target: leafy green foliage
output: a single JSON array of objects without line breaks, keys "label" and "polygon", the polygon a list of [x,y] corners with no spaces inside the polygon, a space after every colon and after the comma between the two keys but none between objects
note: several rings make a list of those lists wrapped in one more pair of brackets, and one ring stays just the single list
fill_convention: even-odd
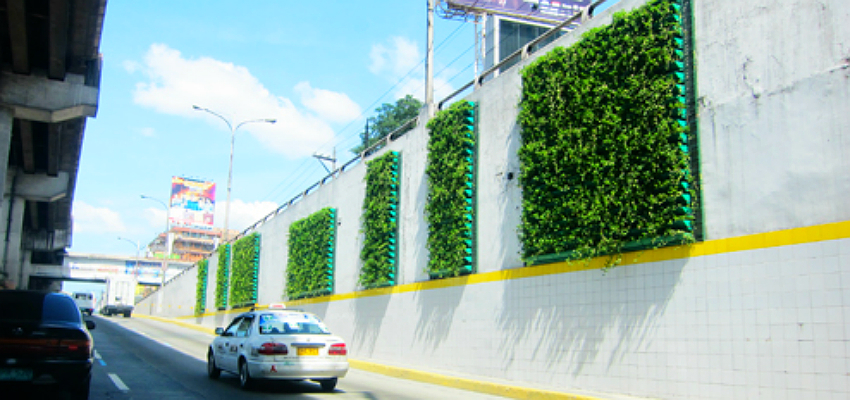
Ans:
[{"label": "leafy green foliage", "polygon": [[204,259],[199,261],[197,266],[198,270],[198,274],[196,286],[196,302],[194,310],[195,315],[203,314],[206,310],[206,298],[208,278],[208,259]]},{"label": "leafy green foliage", "polygon": [[286,296],[290,299],[295,299],[325,295],[333,293],[333,284],[336,220],[336,211],[331,208],[325,208],[314,213],[308,217],[290,224],[288,246],[289,252],[286,273],[287,282],[286,287]]},{"label": "leafy green foliage", "polygon": [[366,129],[360,133],[362,143],[349,151],[358,154],[379,141],[410,120],[418,116],[420,111],[423,106],[422,102],[410,95],[397,100],[395,104],[385,103],[375,110],[376,115],[367,119]]},{"label": "leafy green foliage", "polygon": [[231,278],[231,304],[235,306],[243,306],[255,304],[257,300],[259,259],[260,245],[260,236],[257,232],[241,238],[234,243],[233,248],[233,264]]},{"label": "leafy green foliage", "polygon": [[216,282],[215,304],[218,309],[225,309],[228,304],[229,282],[229,268],[230,244],[223,244],[218,247],[218,264]]},{"label": "leafy green foliage", "polygon": [[522,70],[523,88],[519,117],[522,141],[520,152],[523,211],[520,235],[525,260],[554,253],[570,253],[572,258],[586,258],[609,255],[608,267],[619,263],[618,255],[628,243],[642,242],[657,246],[674,237],[691,240],[693,183],[689,169],[688,136],[682,80],[684,76],[681,19],[677,5],[668,0],[656,0],[630,13],[616,13],[611,25],[591,30],[576,44],[569,48],[557,48]]},{"label": "leafy green foliage", "polygon": [[458,102],[435,116],[427,125],[430,133],[428,145],[428,163],[426,170],[429,188],[425,209],[429,232],[427,244],[430,254],[428,269],[429,274],[433,279],[471,273],[473,269],[475,170],[475,144],[474,121],[475,105],[470,102]]},{"label": "leafy green foliage", "polygon": [[363,264],[359,280],[360,284],[366,288],[370,288],[394,285],[396,281],[397,251],[398,208],[399,198],[399,154],[395,152],[390,152],[367,163],[366,184],[366,194],[364,199],[362,219],[362,231],[365,235],[364,244],[360,254]]}]

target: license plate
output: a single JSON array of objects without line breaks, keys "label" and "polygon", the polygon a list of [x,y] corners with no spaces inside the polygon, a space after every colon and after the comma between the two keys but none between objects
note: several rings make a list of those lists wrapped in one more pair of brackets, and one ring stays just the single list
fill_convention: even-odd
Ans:
[{"label": "license plate", "polygon": [[297,350],[297,355],[300,356],[318,356],[319,352],[319,349],[315,347],[298,347]]},{"label": "license plate", "polygon": [[6,369],[0,369],[0,381],[28,381],[32,380],[33,376],[33,371],[29,369],[8,368]]}]

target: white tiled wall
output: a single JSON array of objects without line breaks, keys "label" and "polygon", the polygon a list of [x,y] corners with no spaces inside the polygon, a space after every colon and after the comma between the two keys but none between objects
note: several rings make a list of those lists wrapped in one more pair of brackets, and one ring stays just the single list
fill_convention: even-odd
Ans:
[{"label": "white tiled wall", "polygon": [[351,357],[395,365],[512,381],[516,384],[566,391],[583,390],[664,398],[713,399],[743,398],[804,399],[850,398],[850,345],[847,324],[850,319],[850,239],[830,241],[620,267],[605,274],[596,270],[358,299],[304,307],[321,314],[331,327],[351,342]]}]

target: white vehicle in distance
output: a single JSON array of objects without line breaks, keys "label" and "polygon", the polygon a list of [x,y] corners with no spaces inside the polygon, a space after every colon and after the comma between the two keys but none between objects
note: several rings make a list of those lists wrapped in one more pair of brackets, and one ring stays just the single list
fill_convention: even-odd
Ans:
[{"label": "white vehicle in distance", "polygon": [[217,379],[223,370],[238,375],[242,389],[250,389],[256,380],[266,379],[275,380],[312,380],[318,382],[324,391],[333,391],[339,379],[347,374],[349,367],[346,344],[340,337],[332,335],[318,317],[311,313],[295,310],[288,310],[275,304],[264,310],[253,310],[239,315],[225,328],[215,328],[216,336],[209,348],[207,358],[208,375],[212,379]]},{"label": "white vehicle in distance", "polygon": [[75,292],[72,297],[80,310],[82,314],[91,316],[94,310],[94,294],[90,292]]}]

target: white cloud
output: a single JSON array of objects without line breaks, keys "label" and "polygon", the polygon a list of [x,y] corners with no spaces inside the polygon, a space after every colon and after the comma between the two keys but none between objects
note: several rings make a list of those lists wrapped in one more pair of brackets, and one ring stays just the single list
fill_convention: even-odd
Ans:
[{"label": "white cloud", "polygon": [[300,94],[302,104],[323,118],[334,122],[343,123],[356,119],[360,116],[361,112],[360,106],[353,101],[345,94],[322,89],[314,88],[307,82],[300,82],[295,87],[295,91]]},{"label": "white cloud", "polygon": [[159,231],[165,231],[166,227],[166,223],[167,213],[165,208],[150,207],[144,210],[144,216],[150,226],[157,229]]},{"label": "white cloud", "polygon": [[[370,71],[376,75],[385,77],[389,83],[394,84],[398,83],[394,95],[396,99],[409,94],[424,102],[425,82],[425,65],[421,62],[423,58],[416,43],[404,37],[391,37],[388,43],[373,45],[370,55],[371,59]],[[435,102],[446,97],[456,89],[444,79],[438,76],[434,78]],[[454,72],[448,70],[442,70],[442,76],[448,76]]]},{"label": "white cloud", "polygon": [[142,136],[147,137],[152,137],[156,136],[156,132],[154,128],[146,127],[139,129],[139,132]]},{"label": "white cloud", "polygon": [[125,232],[126,228],[118,212],[104,207],[96,207],[78,200],[73,203],[73,215],[74,233],[83,233],[87,232],[104,233],[118,233]]},{"label": "white cloud", "polygon": [[422,57],[415,42],[403,37],[391,37],[389,45],[379,44],[373,45],[370,54],[372,63],[369,68],[371,72],[377,75],[384,74],[388,74],[388,77],[396,80],[403,77],[409,73],[416,65],[420,64]]},{"label": "white cloud", "polygon": [[129,61],[124,61],[122,64],[125,70],[129,73],[133,73],[140,69],[140,66],[138,62],[127,60]]},{"label": "white cloud", "polygon": [[[424,102],[425,83],[424,79],[420,79],[408,79],[398,86],[395,96],[399,98],[405,95],[410,94],[419,100]],[[434,99],[436,103],[445,98],[455,90],[451,84],[443,78],[439,77],[435,77],[434,82]]]},{"label": "white cloud", "polygon": [[[193,110],[192,105],[210,109],[237,124],[243,121],[257,119],[277,119],[277,124],[250,123],[242,126],[239,131],[248,131],[271,150],[292,157],[309,156],[319,147],[332,139],[335,133],[324,120],[296,108],[290,100],[272,95],[247,68],[207,57],[192,59],[184,58],[180,52],[163,44],[153,44],[137,69],[145,74],[147,80],[136,84],[134,100],[137,104],[154,109],[159,112],[196,118],[206,118],[211,125],[221,129],[227,129],[222,120],[208,113]],[[128,71],[135,70],[127,67],[133,63],[124,63]]]},{"label": "white cloud", "polygon": [[[245,229],[257,222],[279,207],[277,203],[266,201],[259,201],[247,203],[241,200],[233,200],[230,210],[229,221],[229,229],[240,231]],[[216,202],[215,219],[215,225],[224,228],[224,219],[227,201]]]}]

